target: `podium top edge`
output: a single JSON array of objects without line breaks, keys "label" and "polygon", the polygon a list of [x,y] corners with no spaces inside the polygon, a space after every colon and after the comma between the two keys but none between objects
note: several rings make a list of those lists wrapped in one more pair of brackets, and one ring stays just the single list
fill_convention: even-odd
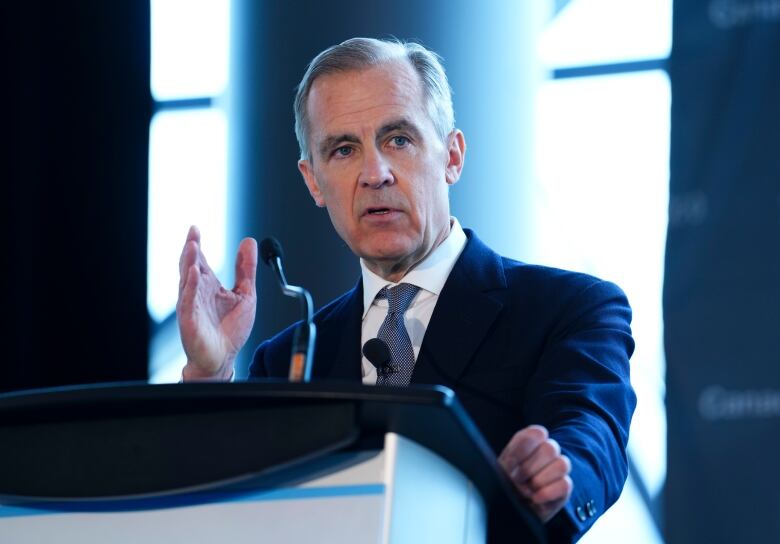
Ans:
[{"label": "podium top edge", "polygon": [[449,406],[457,403],[455,393],[449,388],[438,385],[413,385],[406,387],[372,386],[349,382],[325,381],[305,383],[296,383],[274,379],[236,382],[207,382],[164,384],[149,384],[145,382],[113,382],[73,385],[0,393],[0,410],[29,407],[45,404],[79,402],[116,402],[136,400],[193,400],[211,398],[256,399],[325,400],[359,401],[364,400]]}]

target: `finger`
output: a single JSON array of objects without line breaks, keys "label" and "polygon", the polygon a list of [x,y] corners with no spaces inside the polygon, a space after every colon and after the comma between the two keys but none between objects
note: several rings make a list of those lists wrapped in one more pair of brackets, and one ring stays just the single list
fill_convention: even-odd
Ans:
[{"label": "finger", "polygon": [[184,246],[181,253],[179,263],[180,278],[179,289],[179,295],[184,286],[189,268],[196,260],[198,256],[200,241],[200,230],[193,224],[188,231]]},{"label": "finger", "polygon": [[187,281],[189,270],[197,261],[199,251],[197,243],[188,239],[183,248],[179,263],[180,276],[179,289],[179,296],[181,296],[182,291],[184,288]]},{"label": "finger", "polygon": [[528,497],[549,482],[566,474],[570,471],[570,463],[568,458],[560,454],[557,443],[551,444],[546,440],[532,455],[525,463],[518,465],[508,473],[510,478],[522,495]]},{"label": "finger", "polygon": [[573,487],[573,482],[569,476],[565,476],[550,483],[534,493],[531,499],[534,504],[541,506],[559,505],[559,507],[566,503],[572,493]]},{"label": "finger", "polygon": [[538,425],[531,425],[519,431],[515,434],[499,456],[499,462],[509,474],[513,470],[533,453],[548,437],[547,429]]},{"label": "finger", "polygon": [[535,451],[531,455],[518,465],[517,470],[517,477],[520,482],[533,478],[536,475],[549,464],[560,457],[560,445],[553,439],[547,439],[539,445]]},{"label": "finger", "polygon": [[194,264],[187,269],[185,285],[181,291],[177,305],[177,312],[180,319],[185,318],[189,318],[193,315],[200,277],[200,272],[198,266]]},{"label": "finger", "polygon": [[198,226],[192,225],[189,230],[187,237],[187,241],[195,241],[199,246],[200,242],[200,232]]},{"label": "finger", "polygon": [[187,270],[193,262],[199,266],[201,274],[215,276],[207,261],[205,254],[202,250],[201,238],[201,234],[198,228],[193,225],[188,232],[187,239],[185,243],[185,250],[182,255],[184,257],[185,252],[190,253],[194,248],[194,260],[189,261],[186,263],[180,263],[180,270]]},{"label": "finger", "polygon": [[535,474],[532,478],[527,481],[528,486],[532,489],[534,493],[557,480],[569,475],[571,470],[571,464],[569,458],[564,455],[560,455]]},{"label": "finger", "polygon": [[244,238],[240,243],[236,259],[235,270],[235,284],[234,291],[238,293],[247,294],[254,294],[256,287],[256,274],[258,258],[258,251],[256,239],[251,238]]}]

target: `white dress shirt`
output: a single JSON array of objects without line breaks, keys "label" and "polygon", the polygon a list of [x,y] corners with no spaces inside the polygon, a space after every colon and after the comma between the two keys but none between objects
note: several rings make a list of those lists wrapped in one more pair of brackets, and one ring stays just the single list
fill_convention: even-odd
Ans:
[{"label": "white dress shirt", "polygon": [[[387,286],[391,287],[401,283],[412,284],[420,288],[404,315],[404,322],[410,338],[416,360],[429,322],[442,289],[450,273],[467,242],[467,238],[457,220],[452,217],[450,232],[446,239],[422,261],[409,271],[397,284],[384,279],[369,270],[362,258],[360,262],[362,273],[364,307],[362,321],[361,346],[368,340],[376,337],[388,311],[388,302],[386,298],[377,300],[376,296],[381,289]],[[364,357],[362,357],[363,384],[376,385],[376,368]]]}]

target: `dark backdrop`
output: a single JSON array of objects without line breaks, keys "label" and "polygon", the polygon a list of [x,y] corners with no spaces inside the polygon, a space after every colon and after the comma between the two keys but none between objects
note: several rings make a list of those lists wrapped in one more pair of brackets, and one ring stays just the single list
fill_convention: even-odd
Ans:
[{"label": "dark backdrop", "polygon": [[10,60],[3,73],[3,85],[10,94],[3,107],[13,120],[7,127],[8,170],[3,177],[4,196],[2,245],[5,282],[3,288],[2,359],[0,363],[0,390],[89,382],[147,378],[148,322],[145,299],[148,126],[151,110],[149,86],[149,2],[126,0],[94,2],[17,2],[3,10],[5,51]]},{"label": "dark backdrop", "polygon": [[667,355],[668,467],[666,502],[666,531],[669,544],[687,543],[780,542],[780,471],[777,460],[780,443],[780,366],[778,362],[778,333],[780,326],[780,8],[776,1],[675,1],[673,48],[670,66],[673,94],[670,205],[664,297],[665,338]]}]

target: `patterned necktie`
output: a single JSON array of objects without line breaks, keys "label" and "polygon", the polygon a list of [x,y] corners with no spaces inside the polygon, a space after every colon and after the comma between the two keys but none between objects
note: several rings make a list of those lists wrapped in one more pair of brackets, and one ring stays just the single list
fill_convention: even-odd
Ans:
[{"label": "patterned necktie", "polygon": [[414,351],[404,323],[404,314],[420,288],[410,284],[403,283],[391,288],[384,287],[377,295],[377,299],[388,298],[388,313],[378,332],[377,337],[387,343],[392,356],[392,364],[396,366],[398,371],[385,375],[377,374],[377,385],[407,386],[410,381],[415,362]]}]

